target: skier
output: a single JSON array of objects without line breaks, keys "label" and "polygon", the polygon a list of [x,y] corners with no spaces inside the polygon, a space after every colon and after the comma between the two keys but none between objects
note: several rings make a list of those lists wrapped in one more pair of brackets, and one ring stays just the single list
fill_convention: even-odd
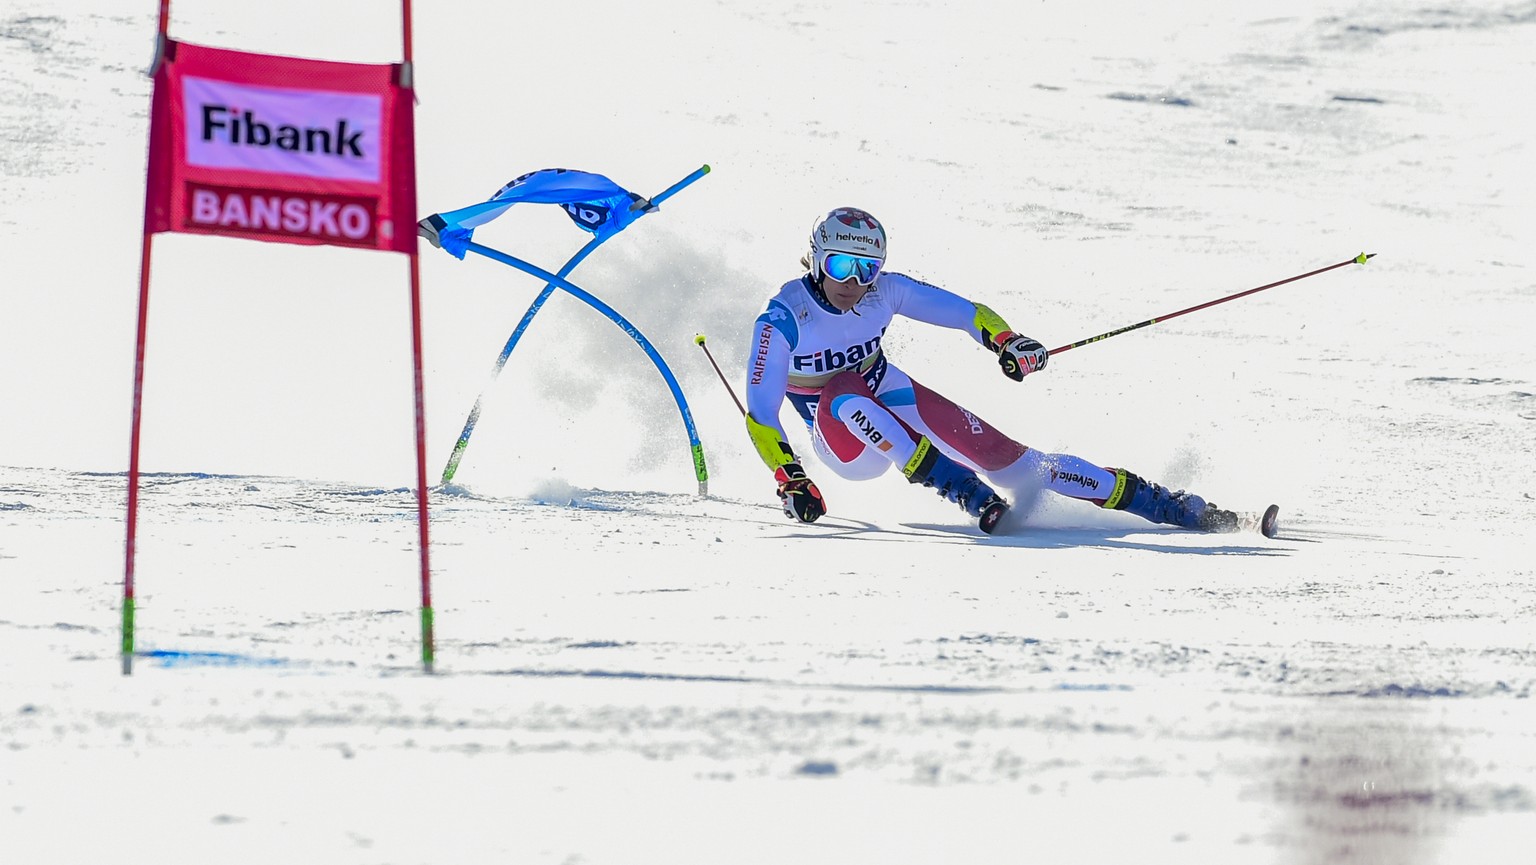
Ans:
[{"label": "skier", "polygon": [[801,262],[808,272],[780,287],[756,321],[748,368],[746,425],[756,450],[774,474],[785,515],[810,524],[827,512],[826,502],[786,440],[777,418],[786,397],[807,425],[817,454],[838,476],[855,481],[875,478],[894,464],[909,482],[933,488],[977,519],[982,530],[992,534],[1009,505],[988,482],[1016,491],[1037,483],[1055,493],[1132,513],[1153,522],[1206,531],[1235,531],[1238,517],[1182,490],[1173,492],[1123,469],[1104,468],[1072,455],[1042,453],[1015,441],[969,411],[912,379],[887,358],[880,341],[895,315],[967,332],[997,356],[1003,373],[1016,382],[1046,366],[1049,353],[1039,342],[1016,333],[995,311],[933,285],[883,268],[888,250],[884,226],[863,210],[839,207],[816,221],[810,234],[810,250]]}]

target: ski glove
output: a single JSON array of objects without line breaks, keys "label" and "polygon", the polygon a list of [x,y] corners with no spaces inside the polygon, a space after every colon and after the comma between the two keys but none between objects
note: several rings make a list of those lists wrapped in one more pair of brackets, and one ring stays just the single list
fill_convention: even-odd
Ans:
[{"label": "ski glove", "polygon": [[1027,374],[1038,371],[1046,366],[1049,354],[1042,344],[1035,340],[1009,331],[1005,331],[996,335],[993,339],[994,350],[999,354],[999,363],[1004,374],[1016,381],[1022,381]]},{"label": "ski glove", "polygon": [[786,516],[804,523],[811,523],[826,513],[826,506],[819,489],[806,475],[801,466],[796,463],[788,463],[778,467],[775,471],[775,477],[778,482],[778,493]]}]

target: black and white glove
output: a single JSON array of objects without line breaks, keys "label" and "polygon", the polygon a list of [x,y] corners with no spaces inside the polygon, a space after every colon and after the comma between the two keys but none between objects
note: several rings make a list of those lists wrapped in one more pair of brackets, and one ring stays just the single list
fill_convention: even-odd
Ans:
[{"label": "black and white glove", "polygon": [[1016,381],[1022,381],[1026,375],[1044,368],[1048,362],[1049,352],[1042,344],[1035,340],[1010,331],[1004,331],[992,338],[992,349],[998,354],[1000,367],[1005,375]]},{"label": "black and white glove", "polygon": [[775,477],[778,482],[778,493],[786,516],[804,523],[812,523],[826,513],[826,505],[818,488],[806,475],[801,466],[796,463],[786,463],[775,470]]}]

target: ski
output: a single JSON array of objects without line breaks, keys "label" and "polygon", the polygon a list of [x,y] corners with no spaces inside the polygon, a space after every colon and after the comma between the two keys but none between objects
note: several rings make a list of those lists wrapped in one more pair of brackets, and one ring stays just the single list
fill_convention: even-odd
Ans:
[{"label": "ski", "polygon": [[1261,514],[1245,513],[1230,511],[1214,506],[1209,506],[1200,519],[1200,530],[1213,533],[1230,533],[1245,530],[1256,530],[1267,538],[1275,538],[1278,532],[1278,505],[1271,504]]},{"label": "ski", "polygon": [[994,496],[993,500],[984,505],[979,520],[979,527],[981,531],[989,535],[994,533],[1002,519],[1009,509],[1008,503],[1002,499]]},{"label": "ski", "polygon": [[1278,505],[1271,503],[1258,520],[1258,529],[1264,537],[1272,539],[1276,537],[1278,532]]}]

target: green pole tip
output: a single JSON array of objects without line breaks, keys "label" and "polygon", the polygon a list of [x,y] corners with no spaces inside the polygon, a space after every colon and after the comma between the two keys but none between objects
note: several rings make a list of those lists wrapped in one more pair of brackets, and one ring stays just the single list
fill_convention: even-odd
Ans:
[{"label": "green pole tip", "polygon": [[695,336],[694,341],[697,345],[703,346],[705,343],[705,335],[701,333]]},{"label": "green pole tip", "polygon": [[1354,259],[1355,262],[1362,265],[1366,263],[1370,258],[1374,257],[1375,253],[1368,254],[1363,252]]},{"label": "green pole tip", "polygon": [[702,168],[703,173],[710,173],[712,169],[710,165],[704,164]]}]

